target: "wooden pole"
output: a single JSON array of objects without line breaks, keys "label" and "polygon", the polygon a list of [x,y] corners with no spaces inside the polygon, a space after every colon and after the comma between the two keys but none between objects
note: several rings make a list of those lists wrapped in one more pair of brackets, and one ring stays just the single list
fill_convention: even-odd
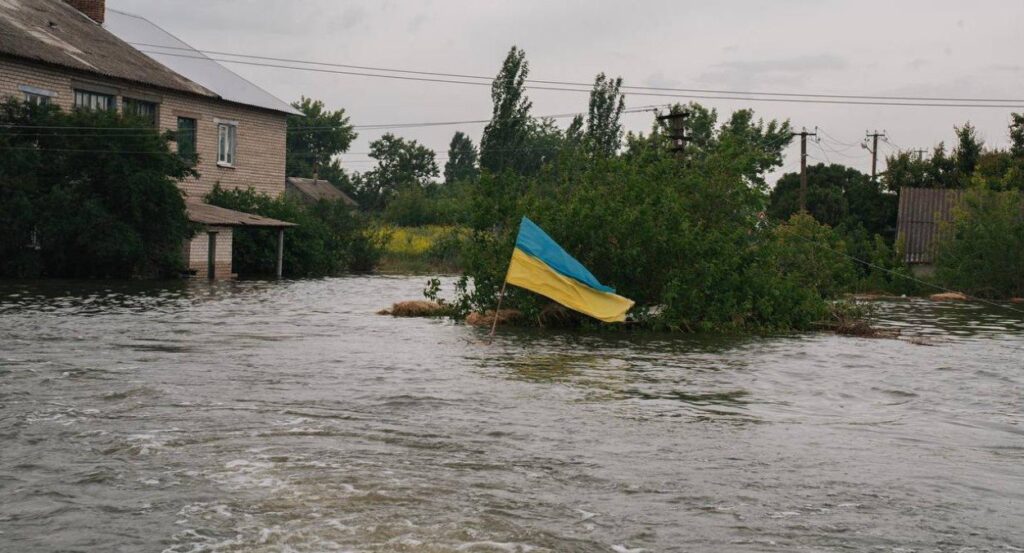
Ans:
[{"label": "wooden pole", "polygon": [[278,236],[277,258],[276,275],[278,279],[282,278],[283,272],[283,263],[284,241],[284,237],[285,231],[282,227],[279,231]]},{"label": "wooden pole", "polygon": [[490,332],[489,337],[493,339],[494,334],[495,335],[500,309],[505,292],[507,284],[507,278],[503,283],[499,296],[496,308],[494,314],[494,319],[492,323],[492,328]]}]

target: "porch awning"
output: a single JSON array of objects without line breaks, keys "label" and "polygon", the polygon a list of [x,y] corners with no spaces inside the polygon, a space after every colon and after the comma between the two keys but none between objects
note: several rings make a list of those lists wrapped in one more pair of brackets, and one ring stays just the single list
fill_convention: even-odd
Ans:
[{"label": "porch awning", "polygon": [[296,224],[261,216],[233,210],[199,202],[186,201],[186,207],[188,219],[193,222],[211,226],[223,226],[273,228],[286,228],[298,226]]}]

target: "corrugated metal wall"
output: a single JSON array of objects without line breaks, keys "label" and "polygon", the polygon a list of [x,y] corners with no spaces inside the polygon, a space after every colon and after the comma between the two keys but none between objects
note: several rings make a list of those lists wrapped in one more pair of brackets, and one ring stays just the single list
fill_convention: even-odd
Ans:
[{"label": "corrugated metal wall", "polygon": [[962,195],[962,191],[945,189],[913,188],[903,187],[900,192],[898,218],[898,240],[903,240],[905,245],[905,262],[910,263],[933,263],[934,244],[939,233],[941,223],[951,221],[953,209]]}]

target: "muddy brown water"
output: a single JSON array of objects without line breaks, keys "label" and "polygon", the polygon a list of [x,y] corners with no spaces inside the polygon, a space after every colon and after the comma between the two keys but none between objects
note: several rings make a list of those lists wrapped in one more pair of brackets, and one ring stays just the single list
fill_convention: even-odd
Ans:
[{"label": "muddy brown water", "polygon": [[352,552],[971,551],[1024,550],[1024,314],[971,304],[912,301],[877,303],[879,320],[920,338],[915,343],[814,334],[762,337],[637,336],[502,330],[490,346],[484,331],[440,320],[394,319],[373,314],[393,301],[418,298],[424,278],[355,277],[323,280],[210,284],[0,283],[0,550],[12,552],[89,551],[118,552]]}]

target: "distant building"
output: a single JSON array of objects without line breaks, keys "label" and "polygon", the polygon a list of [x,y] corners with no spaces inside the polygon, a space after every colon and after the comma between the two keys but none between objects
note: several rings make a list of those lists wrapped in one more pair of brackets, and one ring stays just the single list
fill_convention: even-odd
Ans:
[{"label": "distant building", "polygon": [[289,177],[286,181],[286,195],[306,203],[315,203],[322,200],[331,201],[339,201],[354,209],[358,209],[358,203],[353,199],[328,181],[321,179],[313,179],[294,177]]},{"label": "distant building", "polygon": [[[177,151],[182,155],[198,158],[198,176],[181,182],[190,214],[206,212],[201,202],[216,182],[226,188],[250,188],[276,197],[284,193],[287,117],[298,113],[294,108],[215,62],[144,18],[106,8],[104,0],[0,0],[0,97],[17,97],[29,102],[53,103],[65,109],[115,110],[150,117],[157,129],[177,132]],[[199,275],[217,278],[231,275],[232,227],[244,224],[285,228],[286,223],[239,213],[230,217],[219,211],[221,226],[211,226],[206,220],[192,219],[206,226],[207,232],[184,245],[188,266]]]},{"label": "distant building", "polygon": [[904,260],[917,274],[927,274],[932,271],[935,257],[935,247],[940,235],[942,224],[951,222],[953,218],[953,211],[962,196],[962,191],[958,190],[904,187],[900,190],[897,230],[897,241],[902,242],[905,254]]}]

